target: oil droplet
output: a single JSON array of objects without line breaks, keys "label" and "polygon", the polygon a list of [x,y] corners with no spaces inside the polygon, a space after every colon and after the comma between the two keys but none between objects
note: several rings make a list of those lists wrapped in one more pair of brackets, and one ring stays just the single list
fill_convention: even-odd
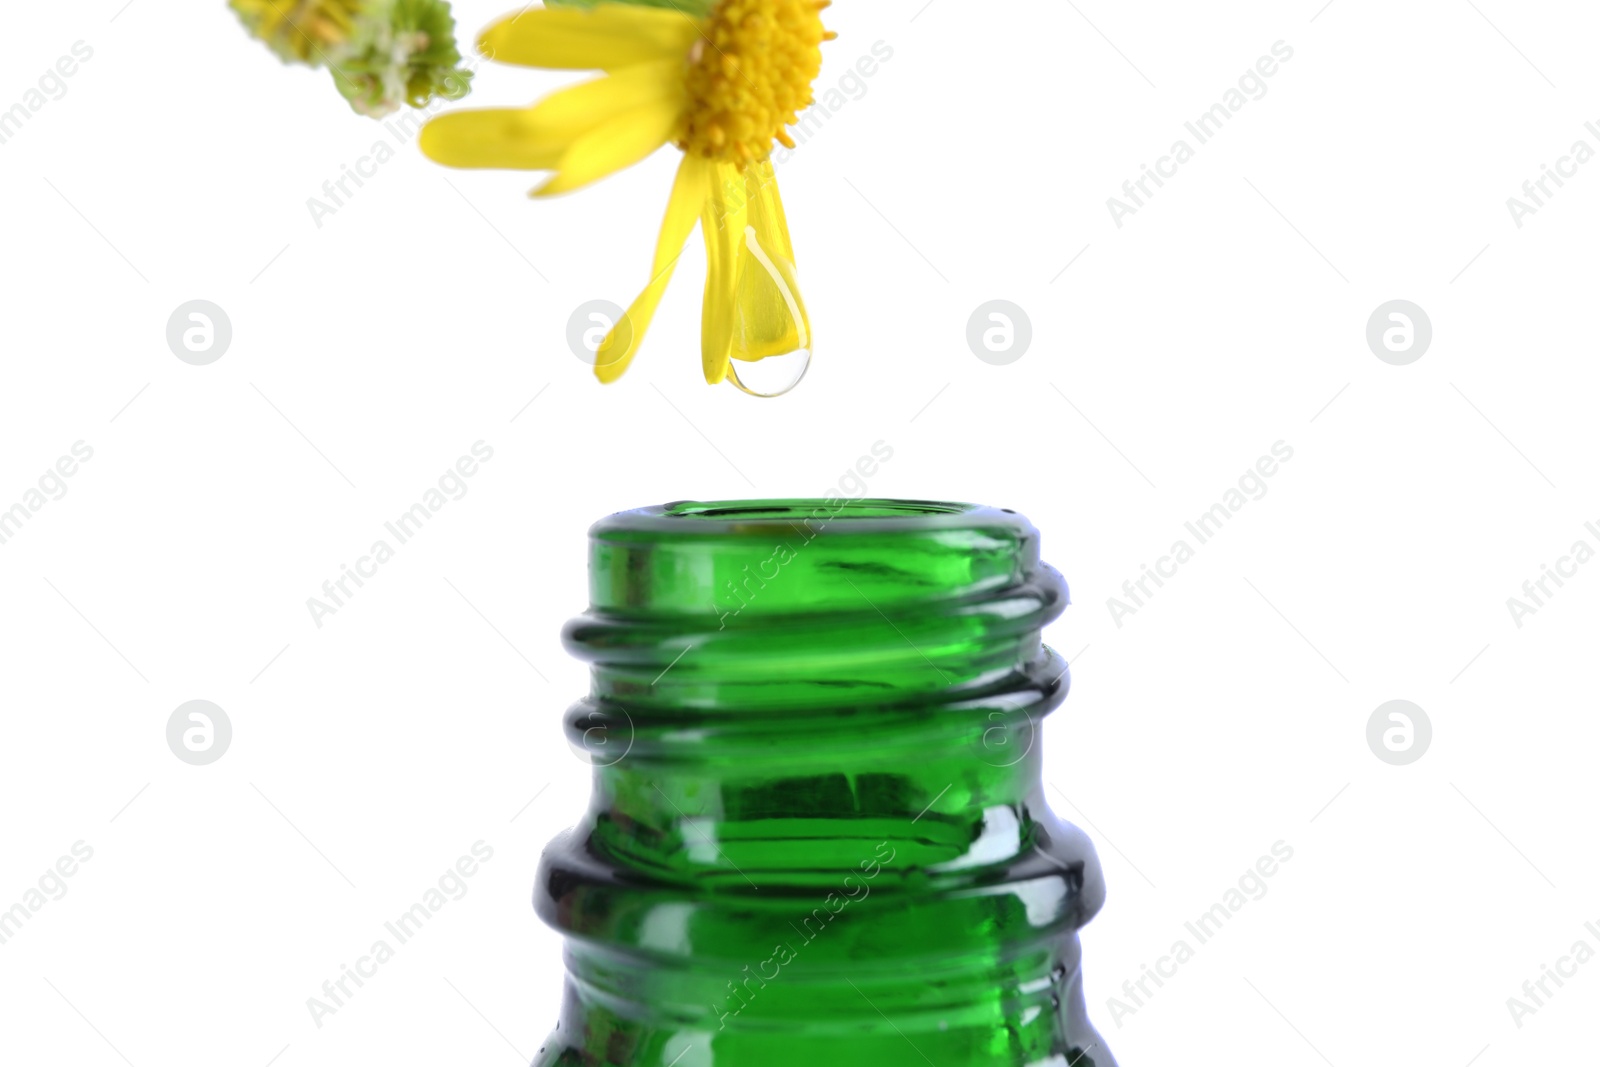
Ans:
[{"label": "oil droplet", "polygon": [[811,363],[811,349],[805,348],[784,355],[770,356],[760,360],[748,362],[735,359],[730,362],[727,378],[735,387],[749,395],[765,398],[772,398],[784,395],[794,389],[804,377]]}]

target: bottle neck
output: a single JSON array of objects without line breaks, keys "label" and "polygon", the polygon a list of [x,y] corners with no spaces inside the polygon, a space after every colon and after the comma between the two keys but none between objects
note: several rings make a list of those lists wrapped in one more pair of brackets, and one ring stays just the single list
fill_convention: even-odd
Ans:
[{"label": "bottle neck", "polygon": [[734,883],[813,884],[857,867],[881,840],[891,842],[896,854],[891,866],[940,869],[1004,860],[1026,847],[1030,803],[1039,789],[1042,720],[1066,695],[1065,663],[1042,647],[1032,660],[981,697],[862,708],[853,706],[744,717],[707,713],[669,715],[649,708],[619,709],[614,702],[589,698],[568,712],[568,736],[595,764],[591,811],[598,845],[620,862],[634,862],[679,875]]},{"label": "bottle neck", "polygon": [[[1086,837],[1051,814],[1040,787],[1042,721],[1067,693],[1067,664],[1041,643],[1041,630],[1067,606],[1066,584],[1038,558],[1037,532],[1021,517],[988,509],[867,500],[807,526],[815,502],[684,505],[616,516],[592,530],[591,609],[566,628],[568,649],[592,665],[592,692],[566,713],[568,740],[595,764],[594,792],[586,819],[545,852],[535,901],[541,917],[568,937],[569,995],[559,1049],[605,1033],[607,1062],[688,1066],[714,1063],[843,1064],[914,1062],[907,1035],[937,1062],[1051,1063],[1063,1051],[1085,1051],[1075,933],[1104,899],[1099,865]],[[728,583],[748,575],[737,611],[725,597]],[[1106,1062],[1090,1056],[1068,1060],[1076,1067]]]}]

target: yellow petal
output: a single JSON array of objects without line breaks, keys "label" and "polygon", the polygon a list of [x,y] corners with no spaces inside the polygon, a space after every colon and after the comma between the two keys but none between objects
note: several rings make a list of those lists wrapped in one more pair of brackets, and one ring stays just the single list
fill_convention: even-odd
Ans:
[{"label": "yellow petal", "polygon": [[679,123],[680,107],[676,101],[657,100],[612,117],[575,139],[560,158],[556,174],[534,192],[535,196],[549,196],[572,191],[640,161],[670,140]]},{"label": "yellow petal", "polygon": [[679,60],[640,64],[557,92],[530,108],[469,110],[442,114],[425,125],[418,141],[425,155],[438,162],[457,167],[488,167],[518,169],[556,169],[563,155],[580,137],[606,122],[628,112],[650,104],[669,104],[681,110],[685,98]]},{"label": "yellow petal", "polygon": [[716,385],[726,377],[736,328],[738,285],[746,247],[744,233],[750,213],[743,176],[735,165],[719,161],[712,164],[711,189],[702,214],[702,228],[707,257],[707,272],[702,311],[702,361],[705,380]]},{"label": "yellow petal", "polygon": [[750,214],[744,236],[746,251],[737,294],[735,323],[731,356],[747,362],[795,352],[811,345],[809,322],[797,280],[792,246],[771,162],[749,167],[744,178]]},{"label": "yellow petal", "polygon": [[571,138],[542,131],[530,121],[532,108],[496,108],[456,111],[437,116],[424,126],[419,136],[419,146],[425,155],[436,162],[455,167],[468,168],[553,169],[569,146]]},{"label": "yellow petal", "polygon": [[671,278],[686,242],[706,200],[710,164],[698,157],[685,156],[678,170],[654,255],[651,281],[630,306],[622,323],[614,325],[597,350],[595,374],[603,382],[614,382],[624,373],[636,353]]},{"label": "yellow petal", "polygon": [[665,58],[685,59],[700,34],[699,22],[678,11],[621,4],[603,4],[591,9],[559,8],[525,9],[490,26],[479,38],[478,49],[487,57],[500,62],[552,69],[612,69]]},{"label": "yellow petal", "polygon": [[568,133],[575,137],[622,113],[651,103],[674,102],[680,109],[688,105],[681,57],[634,65],[553,93],[534,106],[530,112],[530,122],[541,130]]},{"label": "yellow petal", "polygon": [[766,246],[792,263],[794,258],[792,243],[779,191],[773,162],[769,159],[758,164],[751,165],[746,172],[747,195],[751,202],[751,224],[757,227]]}]

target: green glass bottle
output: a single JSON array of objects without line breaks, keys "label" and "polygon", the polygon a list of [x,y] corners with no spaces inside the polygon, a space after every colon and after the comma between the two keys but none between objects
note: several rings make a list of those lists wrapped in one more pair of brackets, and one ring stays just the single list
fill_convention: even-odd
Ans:
[{"label": "green glass bottle", "polygon": [[535,894],[537,914],[565,936],[567,977],[559,1024],[534,1061],[536,1067],[883,1067],[900,1064],[940,1067],[1115,1067],[1084,1013],[1077,930],[1100,909],[1105,885],[1088,837],[1050,812],[1041,785],[1038,728],[1067,692],[1066,662],[1041,642],[1041,629],[1068,604],[1063,579],[1040,560],[1038,532],[1021,515],[991,508],[930,502],[828,499],[675,504],[615,514],[590,529],[590,610],[565,629],[568,650],[592,664],[592,693],[566,713],[568,738],[596,764],[589,812],[544,851]]}]

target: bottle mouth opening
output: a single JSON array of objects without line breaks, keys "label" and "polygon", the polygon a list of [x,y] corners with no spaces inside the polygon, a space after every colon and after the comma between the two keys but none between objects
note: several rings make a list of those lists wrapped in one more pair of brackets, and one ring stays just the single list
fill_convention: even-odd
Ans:
[{"label": "bottle mouth opening", "polygon": [[566,628],[568,650],[594,664],[596,696],[638,706],[773,708],[842,702],[854,706],[900,701],[912,693],[963,692],[999,683],[1036,654],[1042,628],[1067,606],[1067,590],[1059,575],[1040,561],[1038,532],[1025,517],[1007,509],[945,501],[834,497],[675,502],[613,514],[590,528],[590,610]]},{"label": "bottle mouth opening", "polygon": [[786,522],[808,519],[824,508],[831,520],[912,518],[967,514],[981,509],[977,505],[950,502],[865,498],[857,500],[843,499],[797,498],[781,500],[754,500],[707,502],[697,501],[680,501],[664,505],[659,513],[665,518],[703,521],[746,522],[759,521]]},{"label": "bottle mouth opening", "polygon": [[1013,511],[963,502],[885,498],[799,497],[765,499],[683,500],[616,513],[592,525],[590,532],[592,542],[608,543],[677,541],[681,543],[740,542],[793,532],[808,541],[817,534],[827,534],[830,542],[870,537],[910,537],[943,536],[955,531],[1006,531],[1002,536],[1020,537],[1034,532],[1027,520]]},{"label": "bottle mouth opening", "polygon": [[765,592],[759,612],[829,610],[824,605],[838,598],[857,603],[862,594],[892,602],[950,598],[1017,581],[1038,564],[1037,530],[1015,511],[962,502],[862,497],[682,500],[612,514],[589,528],[592,606],[652,605],[663,610],[676,601],[676,612],[707,611],[733,591],[741,602],[751,599],[745,585],[773,583],[782,573],[781,592]]}]

